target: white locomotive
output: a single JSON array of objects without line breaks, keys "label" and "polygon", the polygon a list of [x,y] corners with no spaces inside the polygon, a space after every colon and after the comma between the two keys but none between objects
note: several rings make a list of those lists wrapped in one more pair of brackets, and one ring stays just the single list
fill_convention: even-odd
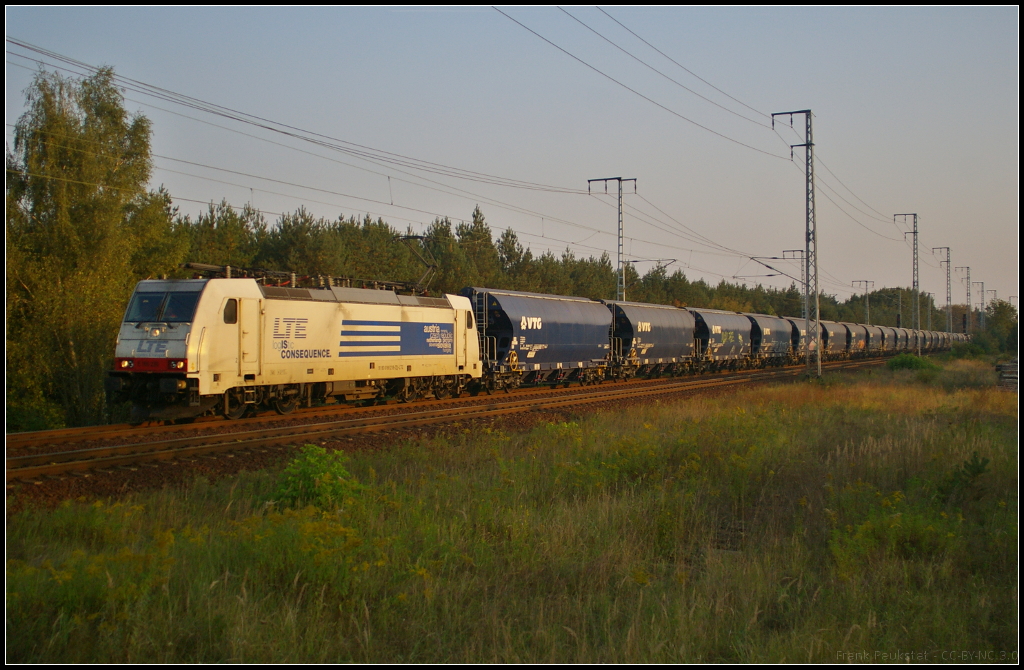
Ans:
[{"label": "white locomotive", "polygon": [[130,302],[117,339],[114,367],[107,379],[107,389],[114,402],[132,401],[132,423],[150,420],[188,420],[209,412],[236,419],[251,411],[269,407],[286,414],[302,403],[308,405],[332,397],[340,401],[367,400],[388,396],[407,401],[428,393],[440,398],[456,395],[481,376],[479,347],[470,300],[453,294],[438,298],[399,295],[393,291],[349,287],[295,288],[265,285],[252,278],[140,281]]}]

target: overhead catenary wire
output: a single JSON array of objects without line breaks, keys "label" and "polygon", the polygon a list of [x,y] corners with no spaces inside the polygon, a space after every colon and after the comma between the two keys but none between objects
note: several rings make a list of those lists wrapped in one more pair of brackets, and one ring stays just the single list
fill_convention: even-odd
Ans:
[{"label": "overhead catenary wire", "polygon": [[771,116],[741,101],[717,87],[676,61],[615,18],[602,8],[598,6],[597,9],[614,22],[648,46],[689,74],[735,102],[750,110],[767,118]]},{"label": "overhead catenary wire", "polygon": [[[437,217],[459,218],[450,215],[401,205],[394,205],[386,201],[286,181],[254,174],[161,155],[152,154],[157,158],[236,175],[333,195],[384,205]],[[245,189],[291,198],[298,198],[298,196],[249,185],[236,183],[154,165],[154,169]],[[615,235],[608,231],[552,217],[547,218],[591,232],[590,238],[595,234]],[[343,207],[335,203],[305,199],[309,201],[334,207]],[[78,148],[55,145],[81,152],[90,153]],[[381,215],[392,217],[391,213]]]},{"label": "overhead catenary wire", "polygon": [[[344,197],[349,197],[361,200],[367,202],[372,202],[376,204],[392,204],[381,200],[337,192],[326,189],[319,189],[292,182],[288,182],[260,176],[249,173],[221,168],[216,167],[192,161],[185,161],[181,159],[177,159],[170,157],[155,155],[158,157],[168,160],[176,161],[196,166],[203,167],[210,169],[219,170],[238,175],[259,179],[263,179],[274,182],[315,191],[323,192]],[[585,226],[563,219],[549,215],[543,215],[548,219],[580,228],[593,231],[591,237],[596,234],[612,235],[609,231],[602,230],[593,228],[589,226]],[[234,183],[235,182],[227,182],[223,180],[217,180],[211,179],[209,180],[251,190],[255,188],[247,185]],[[258,188],[261,192],[286,197],[295,197],[289,195],[262,188]],[[204,178],[197,175],[171,170],[167,168],[158,168],[166,171],[196,178]],[[711,243],[712,247],[713,248],[729,249],[714,242],[705,236],[699,236]],[[469,194],[485,202],[493,202],[493,199],[487,198],[478,194]],[[745,258],[750,255],[741,252],[737,252],[733,250],[729,250],[728,253]],[[395,206],[410,211],[426,213],[431,213],[415,208],[409,207]],[[524,212],[524,209],[516,206],[509,206],[508,208],[514,211]],[[334,203],[328,203],[321,201],[313,201],[320,204],[324,204],[337,207],[341,206]],[[267,140],[253,136],[247,133],[241,133],[241,134],[259,139],[263,139],[274,144],[280,144],[271,140]],[[346,165],[352,165],[341,161],[320,156],[322,158]],[[223,128],[235,132],[242,132],[232,129],[226,128],[217,124],[210,124],[219,128]],[[657,227],[662,231],[674,235],[679,234],[672,231]],[[536,215],[542,215],[541,213],[525,210],[525,213]],[[706,244],[699,239],[690,239],[690,241],[695,241],[699,244]],[[174,112],[170,112],[190,119],[197,120],[187,115],[182,115]],[[439,189],[434,189],[444,193],[450,193],[450,191]],[[447,187],[466,194],[467,192],[451,187]],[[676,247],[675,248],[686,251],[692,251],[694,250]],[[379,174],[383,176],[387,176],[386,174],[369,171],[375,174]],[[351,166],[361,169],[367,169],[360,166]],[[415,185],[421,185],[414,182],[405,182]],[[295,149],[304,153],[312,153],[310,152],[306,152],[300,149]],[[386,215],[395,218],[403,218],[401,217],[395,217],[393,215]],[[281,145],[289,148],[293,148],[288,145]],[[645,198],[644,199],[647,203],[651,202]],[[499,206],[507,203],[498,203]],[[210,123],[200,120],[198,120],[204,123]],[[319,156],[318,154],[311,154],[315,156]],[[641,240],[636,240],[639,242],[644,242]],[[547,237],[542,235],[539,237]],[[683,239],[687,239],[685,235]],[[416,176],[416,178],[422,178],[417,176]],[[171,110],[163,110],[167,111]]]},{"label": "overhead catenary wire", "polygon": [[[154,154],[155,158],[176,162],[244,177],[262,180],[312,191],[347,197],[376,204],[388,205],[386,201],[303,185],[235,170],[227,169],[193,161],[184,160],[158,154]],[[264,193],[283,197],[299,199],[297,196],[250,185],[218,179],[158,166],[153,167],[158,170],[236,187],[248,190],[254,190]],[[557,241],[598,251],[605,251],[605,249],[581,244],[587,240],[598,234],[613,236],[612,232],[587,226],[576,226],[584,230],[593,232],[580,242],[574,242],[563,240],[545,235],[532,235],[526,232],[522,234],[545,239],[553,239]],[[749,258],[748,254],[733,250],[718,254],[675,246],[670,247],[674,249],[704,254],[734,256],[745,260]],[[395,206],[401,209],[425,214],[439,218],[445,217],[452,218],[449,215],[411,207]],[[345,209],[345,205],[319,200],[313,200],[307,197],[301,200]],[[386,214],[374,212],[369,213],[416,223],[422,223],[417,220],[398,217],[393,214]],[[663,232],[678,236],[678,233],[647,221],[647,225],[652,225]],[[65,145],[57,145],[52,142],[45,142],[52,145],[86,153],[93,153],[74,147],[69,147]],[[636,238],[628,237],[631,242],[644,243],[647,241]],[[191,202],[205,202],[183,198],[178,198],[172,195],[172,199],[180,199]],[[715,248],[729,249],[711,241]],[[642,199],[663,212],[647,199]],[[694,241],[702,245],[706,245],[700,239]],[[63,136],[57,133],[48,132],[47,134]],[[505,230],[495,226],[495,230]],[[724,278],[728,275],[720,275]]]},{"label": "overhead catenary wire", "polygon": [[734,115],[742,119],[768,129],[769,125],[761,121],[750,118],[726,107],[695,91],[641,59],[613,41],[563,8],[559,6],[558,9],[588,30],[607,42],[620,51],[659,75],[683,89],[726,112]]},{"label": "overhead catenary wire", "polygon": [[532,34],[603,77],[674,116],[718,137],[761,154],[775,158],[787,160],[784,156],[767,151],[720,133],[677,112],[618,80],[551,41],[496,7],[491,6],[493,9]]},{"label": "overhead catenary wire", "polygon": [[[563,219],[560,221],[558,217],[554,217],[547,214],[531,210],[483,196],[480,194],[476,194],[445,184],[431,180],[421,175],[414,175],[398,169],[398,165],[406,165],[415,170],[424,170],[423,165],[432,165],[439,166],[445,169],[435,173],[445,177],[468,178],[466,175],[473,174],[497,180],[498,181],[484,181],[484,183],[501,186],[514,186],[513,182],[517,180],[508,180],[504,178],[498,178],[493,175],[487,175],[484,173],[474,173],[457,168],[451,168],[451,166],[444,166],[440,164],[425,162],[418,159],[411,159],[408,157],[403,157],[399,154],[388,154],[392,156],[398,156],[404,159],[407,159],[413,162],[407,163],[403,163],[394,161],[386,160],[379,155],[371,153],[355,153],[349,153],[361,160],[366,160],[371,162],[378,161],[382,161],[386,163],[389,170],[398,170],[400,173],[405,174],[415,179],[428,181],[444,188],[433,189],[443,193],[447,193],[451,195],[456,195],[451,191],[460,191],[462,195],[477,198],[484,202],[497,206],[506,208],[517,213],[545,218],[548,220],[555,221],[569,225],[575,225],[583,229],[595,230],[597,232],[608,234],[607,232],[594,229],[588,226],[583,226],[574,222]],[[700,237],[691,237],[685,234],[671,231],[656,227],[664,232],[675,235],[694,243],[705,244],[710,240],[710,244],[709,248],[714,248],[729,249],[723,245],[719,245],[705,236],[697,234]],[[547,188],[547,185],[539,185],[531,182],[517,181],[517,185],[514,187],[525,188],[532,184],[533,188],[539,186],[544,187],[534,190],[549,190],[556,193],[581,194],[583,193],[582,189],[571,189],[551,188]],[[327,142],[322,142],[304,136],[291,133],[283,133],[287,136],[304,141],[310,141],[323,147],[333,150],[339,150],[339,148],[332,144],[333,141],[346,142],[343,140],[335,140],[335,138],[330,138],[331,141]],[[354,165],[323,156],[321,158],[334,161],[338,163],[359,169],[365,170],[371,173],[380,175],[387,178],[392,178],[391,174],[377,172],[361,166]],[[365,198],[351,194],[335,193],[344,197],[350,197],[369,202],[376,202],[385,205],[392,206],[394,203],[369,198]],[[141,92],[147,95],[152,95],[150,88],[161,91],[166,91],[166,89],[161,89],[158,87],[151,87],[150,85],[139,82],[140,86],[132,89],[138,92]],[[185,105],[201,111],[213,113],[206,105],[213,104],[200,101],[200,105],[193,104]],[[166,97],[159,98],[178,104],[184,104],[179,100],[174,98],[173,96],[178,96],[181,94],[174,94],[170,97]],[[92,66],[87,66],[71,59],[67,59],[64,57],[66,59],[61,62],[71,62],[76,64],[76,67],[87,69]],[[219,114],[219,115],[232,120],[241,121],[245,123],[250,123],[250,122],[232,115]],[[396,177],[396,180],[411,184],[425,188],[430,188],[430,187],[420,183],[403,180]],[[848,216],[855,221],[857,220],[851,215],[840,207],[835,201],[830,198],[827,198],[835,205]],[[260,138],[257,136],[246,133],[240,133],[264,141],[272,141],[265,138]],[[295,147],[291,147],[281,143],[274,142],[274,144],[279,144],[281,145],[297,151],[303,151],[303,150]],[[736,252],[736,250],[729,250],[729,253],[738,253],[736,254],[742,257],[747,256],[741,252]],[[219,127],[224,128],[233,132],[241,132],[234,129],[225,128],[224,126],[219,126],[216,124],[210,124]],[[258,123],[252,124],[260,128],[266,128],[266,126]],[[298,184],[291,183],[290,185],[305,188],[311,188]],[[23,58],[27,58],[25,56],[8,51],[13,55]],[[38,63],[42,63],[44,62],[37,59],[28,59]],[[405,207],[406,210],[416,211],[416,208]],[[293,126],[289,126],[286,124],[282,124],[282,126],[290,128],[296,128]],[[127,78],[123,78],[127,81],[132,82],[137,81]],[[253,175],[251,176],[254,178],[264,179],[265,178]],[[163,110],[173,114],[178,114],[170,110]],[[444,171],[444,170],[450,169],[458,172],[450,172]],[[319,155],[312,152],[303,152],[313,155]],[[282,180],[275,180],[281,183],[289,183]],[[243,116],[246,114],[241,112],[235,112],[238,114]],[[208,123],[210,122],[194,119],[203,123]],[[212,169],[221,169],[210,166],[206,166]],[[853,205],[843,198],[842,199],[853,207]],[[260,117],[249,115],[256,119],[260,119]],[[55,54],[53,57],[57,58],[60,54]],[[302,132],[310,132],[299,129],[296,129]],[[9,39],[8,42],[17,43],[10,39]],[[173,159],[165,157],[170,160],[181,160],[179,159]],[[96,68],[93,68],[89,71],[96,71]],[[186,115],[180,115],[189,118],[193,118]],[[191,100],[196,100],[198,99],[191,98]],[[189,96],[184,96],[185,98],[189,98]],[[353,145],[359,147],[362,145]],[[261,191],[265,191],[265,189],[260,189]],[[695,232],[691,229],[688,229],[692,232]],[[697,252],[700,253],[708,253],[706,252]],[[66,71],[73,72],[70,70],[65,70]],[[240,173],[244,175],[248,173]],[[646,202],[650,204],[650,200]],[[373,151],[380,151],[378,150],[370,150]],[[374,163],[379,165],[381,163]],[[159,109],[163,108],[155,107]],[[236,110],[230,110],[233,112]],[[383,152],[386,154],[389,152]],[[187,163],[190,161],[184,161]],[[835,189],[831,189],[835,192]],[[553,46],[558,46],[553,44]],[[320,189],[325,191],[325,189]],[[398,207],[398,205],[393,206]],[[498,227],[493,228],[498,229]],[[720,275],[724,277],[725,275]],[[148,103],[140,103],[144,104]],[[267,122],[271,123],[275,122]],[[290,197],[294,196],[286,196]],[[331,205],[335,206],[339,205]],[[391,216],[395,215],[387,215]],[[397,218],[401,217],[393,217]],[[690,251],[694,250],[686,250]]]},{"label": "overhead catenary wire", "polygon": [[[668,76],[626,50],[588,25],[584,22],[567,11],[563,8],[559,7],[560,10],[575,21],[589,30],[631,58],[637,61],[686,90],[719,107],[724,110],[737,115],[749,121],[752,120],[747,117],[740,115],[733,111],[718,104],[703,96]],[[511,20],[512,20],[529,31],[560,50],[603,75],[635,93],[636,91],[598,70],[592,66],[545,38],[515,19],[495,8],[498,11]],[[887,219],[881,218],[880,212],[878,217],[862,210],[843,196],[825,180],[818,179],[822,186],[830,190],[835,196],[860,213],[870,218],[889,223]],[[897,238],[891,238],[876,231],[859,220],[836,203],[833,198],[823,193],[823,195],[829,200],[849,218],[869,232],[880,237],[893,241],[897,241]],[[830,169],[822,163],[823,167],[848,191],[858,200],[863,203],[863,200],[847,187],[842,182],[839,178],[835,176],[831,169]],[[771,127],[765,124],[756,121],[754,122],[765,128],[771,128]],[[630,32],[650,46],[654,47],[634,33],[633,31],[628,31]],[[763,115],[763,113],[748,106],[741,102],[745,106]],[[601,11],[607,16],[613,20],[615,19],[602,10]],[[864,204],[877,213],[878,212],[865,203]],[[682,67],[680,64],[673,60],[673,62]],[[706,80],[700,80],[711,85]],[[619,25],[623,25],[620,22],[616,21]],[[771,129],[778,135],[777,131]],[[693,73],[687,70],[691,75]],[[714,87],[721,92],[721,90]],[[689,121],[690,119],[685,119]]]},{"label": "overhead catenary wire", "polygon": [[[411,168],[457,178],[515,188],[582,194],[582,189],[561,187],[496,176],[423,160],[358,144],[230,108],[166,89],[114,73],[113,78],[128,90],[138,92],[198,110],[332,148],[355,156],[366,157]],[[6,42],[92,73],[98,72],[100,68],[8,36]],[[8,50],[8,54],[43,64],[48,63]]]}]

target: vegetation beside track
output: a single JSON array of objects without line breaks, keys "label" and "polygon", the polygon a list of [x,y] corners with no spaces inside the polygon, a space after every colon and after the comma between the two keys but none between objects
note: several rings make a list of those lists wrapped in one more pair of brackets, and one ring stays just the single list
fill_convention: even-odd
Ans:
[{"label": "vegetation beside track", "polygon": [[[995,389],[991,367],[971,360],[949,360],[938,370],[887,370],[746,390],[712,400],[690,400],[545,424],[523,435],[492,431],[407,442],[384,451],[350,453],[347,462],[312,448],[282,472],[261,472],[116,500],[72,501],[55,510],[27,510],[7,520],[7,662],[388,662],[634,662],[811,660],[905,660],[892,654],[926,654],[911,660],[1017,660],[1017,395]],[[960,658],[965,650],[987,655],[979,659]]]}]

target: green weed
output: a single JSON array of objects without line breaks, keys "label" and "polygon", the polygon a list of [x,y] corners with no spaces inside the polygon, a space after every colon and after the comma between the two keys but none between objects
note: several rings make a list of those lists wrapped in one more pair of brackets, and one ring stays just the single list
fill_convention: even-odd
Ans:
[{"label": "green weed", "polygon": [[939,366],[927,359],[913,354],[904,353],[896,356],[887,361],[886,366],[889,370],[940,370]]},{"label": "green weed", "polygon": [[315,445],[306,445],[299,456],[292,460],[285,468],[275,495],[277,499],[287,504],[309,504],[327,508],[336,507],[357,494],[363,487],[349,474],[345,467],[347,458],[343,452],[329,451]]}]

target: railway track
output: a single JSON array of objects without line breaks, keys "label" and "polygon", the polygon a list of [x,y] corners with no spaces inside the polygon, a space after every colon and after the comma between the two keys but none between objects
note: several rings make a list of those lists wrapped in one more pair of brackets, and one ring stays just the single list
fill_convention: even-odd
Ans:
[{"label": "railway track", "polygon": [[[183,431],[208,431],[215,432],[239,430],[254,426],[300,420],[313,422],[331,420],[343,413],[346,417],[366,414],[393,413],[397,411],[410,411],[424,405],[436,407],[495,402],[502,398],[530,396],[554,397],[552,388],[546,386],[517,389],[509,394],[497,392],[493,397],[464,395],[459,398],[420,400],[405,405],[394,402],[359,405],[329,405],[311,408],[301,408],[285,416],[269,413],[254,417],[231,421],[218,417],[204,417],[190,424],[164,424],[137,426],[120,424],[7,434],[6,445],[8,453],[46,446],[101,442],[126,438],[156,437],[177,434]],[[631,385],[655,386],[680,381],[672,378],[632,379]],[[586,393],[590,387],[576,387],[556,391],[561,394]],[[734,374],[752,374],[757,371],[743,371]]]},{"label": "railway track", "polygon": [[[226,452],[259,452],[274,447],[333,439],[342,439],[368,433],[407,431],[444,423],[490,419],[522,412],[563,410],[584,405],[720,388],[758,381],[778,380],[797,377],[804,371],[801,366],[768,370],[746,371],[709,377],[696,377],[580,388],[571,393],[552,394],[551,390],[530,390],[515,394],[472,398],[462,402],[429,403],[404,405],[400,413],[381,413],[381,407],[357,408],[331,414],[310,412],[308,417],[316,421],[298,424],[257,418],[238,422],[193,424],[187,428],[212,428],[217,432],[175,437],[171,432],[180,432],[183,426],[157,427],[126,433],[123,427],[101,427],[76,433],[72,430],[48,431],[48,435],[28,434],[19,441],[16,435],[8,436],[6,481],[31,481],[42,477],[170,461],[186,460]],[[64,439],[77,443],[123,437],[127,435],[152,438],[125,444],[94,446],[42,453],[17,455],[19,443],[21,447]],[[877,365],[879,360],[829,363],[828,369],[852,369]]]}]

